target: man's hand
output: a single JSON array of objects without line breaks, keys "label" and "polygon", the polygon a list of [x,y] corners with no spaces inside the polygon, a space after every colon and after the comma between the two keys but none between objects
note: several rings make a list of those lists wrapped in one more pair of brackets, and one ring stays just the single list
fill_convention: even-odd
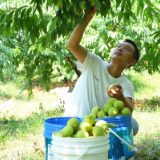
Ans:
[{"label": "man's hand", "polygon": [[123,97],[123,93],[122,86],[120,85],[113,85],[113,86],[107,89],[107,92],[108,94],[111,98],[120,99]]},{"label": "man's hand", "polygon": [[92,6],[90,10],[87,15],[88,16],[89,16],[93,17],[97,11],[96,7],[94,6],[96,5]]},{"label": "man's hand", "polygon": [[132,112],[133,112],[133,108],[134,106],[132,102],[132,98],[128,97],[124,97],[123,92],[122,86],[120,85],[114,85],[110,87],[107,89],[107,91],[108,95],[112,98],[116,98],[115,99],[123,101],[125,107],[129,108],[131,111]]}]

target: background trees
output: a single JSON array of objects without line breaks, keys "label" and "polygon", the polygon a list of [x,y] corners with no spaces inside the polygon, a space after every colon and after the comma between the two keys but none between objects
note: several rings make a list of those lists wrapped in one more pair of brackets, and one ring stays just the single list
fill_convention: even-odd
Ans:
[{"label": "background trees", "polygon": [[139,47],[141,52],[141,60],[135,65],[134,70],[139,72],[146,69],[150,74],[159,71],[160,54],[159,50],[160,38],[159,39],[160,31],[159,27],[160,13],[159,15],[160,7],[158,1],[142,0],[92,0],[31,0],[33,1],[25,0],[18,0],[9,2],[4,0],[0,2],[0,78],[2,82],[4,80],[4,76],[9,75],[13,77],[18,74],[25,76],[25,83],[24,88],[28,88],[30,96],[32,94],[33,78],[38,77],[40,83],[41,81],[49,91],[50,87],[50,80],[56,70],[62,75],[64,75],[64,80],[66,81],[70,79],[74,76],[80,76],[80,72],[76,70],[76,61],[72,54],[67,50],[66,45],[68,39],[75,26],[81,21],[86,11],[87,13],[94,4],[98,11],[94,18],[87,28],[83,39],[81,43],[91,51],[101,56],[105,60],[110,60],[110,54],[113,48],[122,40],[126,38],[129,38],[135,41]]}]

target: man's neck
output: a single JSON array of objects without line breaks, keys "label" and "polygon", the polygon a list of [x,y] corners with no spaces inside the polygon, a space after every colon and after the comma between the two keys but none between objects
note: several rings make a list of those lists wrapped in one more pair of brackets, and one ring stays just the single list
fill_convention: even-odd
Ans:
[{"label": "man's neck", "polygon": [[117,65],[114,64],[114,66],[112,62],[108,64],[108,71],[111,76],[115,78],[119,78],[121,75],[121,74],[125,68],[121,66]]}]

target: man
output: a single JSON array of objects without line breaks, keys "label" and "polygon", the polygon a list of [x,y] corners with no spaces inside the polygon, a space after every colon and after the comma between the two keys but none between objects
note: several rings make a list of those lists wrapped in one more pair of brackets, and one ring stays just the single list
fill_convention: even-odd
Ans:
[{"label": "man", "polygon": [[[112,59],[111,63],[106,62],[102,60],[99,56],[90,52],[85,48],[80,45],[81,40],[86,27],[96,12],[96,8],[94,6],[86,16],[85,21],[83,25],[81,23],[77,25],[70,37],[67,46],[68,48],[73,54],[78,61],[77,67],[82,71],[82,73],[76,84],[71,96],[70,103],[66,108],[65,112],[63,116],[79,117],[83,117],[86,115],[90,114],[93,107],[98,106],[102,108],[107,102],[110,97],[123,101],[124,105],[130,109],[133,113],[134,89],[132,83],[124,76],[120,74],[127,68],[133,65],[138,61],[139,57],[139,51],[135,43],[131,40],[127,40],[119,44],[112,54]],[[111,85],[113,85],[115,89],[106,89]]]}]

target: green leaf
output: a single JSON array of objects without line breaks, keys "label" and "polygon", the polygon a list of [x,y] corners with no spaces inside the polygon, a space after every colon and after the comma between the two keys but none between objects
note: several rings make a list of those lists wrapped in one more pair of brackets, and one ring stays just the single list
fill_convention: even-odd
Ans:
[{"label": "green leaf", "polygon": [[131,16],[136,22],[137,20],[137,19],[134,13],[131,11]]},{"label": "green leaf", "polygon": [[157,71],[156,70],[158,66],[158,53],[153,59],[153,71]]},{"label": "green leaf", "polygon": [[45,19],[43,19],[40,24],[41,24],[41,26],[45,34],[46,33],[47,35],[47,23]]},{"label": "green leaf", "polygon": [[52,41],[56,40],[56,28],[54,28],[51,33],[51,41],[54,42]]},{"label": "green leaf", "polygon": [[27,17],[29,17],[29,16],[32,11],[32,7],[29,7],[26,12],[27,12]]},{"label": "green leaf", "polygon": [[14,11],[12,11],[6,16],[5,21],[7,22],[12,18]]},{"label": "green leaf", "polygon": [[122,20],[123,14],[121,10],[118,15],[118,22],[120,22]]},{"label": "green leaf", "polygon": [[123,0],[116,0],[116,10],[118,8],[122,1]]},{"label": "green leaf", "polygon": [[41,18],[43,18],[43,13],[42,9],[40,5],[37,5],[37,9],[39,13]]},{"label": "green leaf", "polygon": [[100,12],[101,7],[101,4],[98,0],[95,4],[95,6],[98,12],[99,10]]},{"label": "green leaf", "polygon": [[152,7],[154,5],[149,1],[151,0],[144,0],[144,1],[148,6]]},{"label": "green leaf", "polygon": [[153,36],[154,34],[154,39],[157,39],[155,38],[160,37],[160,31],[157,31],[152,34]]},{"label": "green leaf", "polygon": [[130,9],[132,8],[130,0],[127,0],[127,7],[126,5],[127,11],[126,9],[127,12],[132,10]]}]

